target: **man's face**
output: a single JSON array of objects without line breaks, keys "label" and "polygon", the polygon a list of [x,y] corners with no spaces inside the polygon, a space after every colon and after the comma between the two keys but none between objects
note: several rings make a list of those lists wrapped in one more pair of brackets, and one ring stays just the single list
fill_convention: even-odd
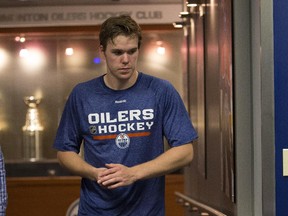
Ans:
[{"label": "man's face", "polygon": [[110,40],[107,44],[106,50],[104,51],[103,47],[100,46],[101,51],[105,58],[107,67],[107,75],[115,81],[121,81],[128,80],[134,75],[135,75],[139,51],[138,48],[138,37],[127,37],[122,35],[118,35],[113,41]]}]

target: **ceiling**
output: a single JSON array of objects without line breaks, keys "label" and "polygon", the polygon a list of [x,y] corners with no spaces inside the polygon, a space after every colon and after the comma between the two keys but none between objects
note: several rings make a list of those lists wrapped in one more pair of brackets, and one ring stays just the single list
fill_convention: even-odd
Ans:
[{"label": "ceiling", "polygon": [[63,6],[84,5],[103,5],[108,4],[106,5],[115,4],[157,4],[176,3],[180,3],[184,0],[0,0],[0,8],[9,7],[19,7],[40,6]]}]

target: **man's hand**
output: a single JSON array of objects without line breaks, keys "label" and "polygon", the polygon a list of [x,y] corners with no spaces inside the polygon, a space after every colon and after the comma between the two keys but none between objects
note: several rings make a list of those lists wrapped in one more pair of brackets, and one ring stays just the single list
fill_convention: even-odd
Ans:
[{"label": "man's hand", "polygon": [[97,183],[103,187],[109,189],[113,189],[129,185],[135,182],[137,179],[134,172],[133,172],[132,168],[130,168],[120,164],[106,164],[107,169],[100,172],[98,176],[98,180]]},{"label": "man's hand", "polygon": [[160,155],[156,158],[147,162],[130,167],[125,166],[120,164],[105,164],[107,170],[102,170],[98,173],[97,180],[98,184],[105,188],[109,189],[113,189],[124,186],[130,185],[135,182],[139,180],[143,180],[160,176],[164,175],[180,168],[187,165],[192,161],[193,157],[193,145],[190,143],[187,144],[171,148]]}]

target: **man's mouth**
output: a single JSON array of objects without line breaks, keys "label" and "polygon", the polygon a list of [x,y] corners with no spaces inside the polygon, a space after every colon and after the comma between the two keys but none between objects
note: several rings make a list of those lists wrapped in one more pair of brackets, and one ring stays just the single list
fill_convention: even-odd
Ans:
[{"label": "man's mouth", "polygon": [[126,72],[132,69],[130,68],[121,68],[118,70]]}]

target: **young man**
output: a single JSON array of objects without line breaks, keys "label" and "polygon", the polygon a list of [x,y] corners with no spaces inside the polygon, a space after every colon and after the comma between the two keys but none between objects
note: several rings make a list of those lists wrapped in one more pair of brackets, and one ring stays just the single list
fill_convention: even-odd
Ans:
[{"label": "young man", "polygon": [[0,215],[2,216],[6,216],[7,198],[6,182],[6,178],[5,167],[4,158],[1,149],[1,145],[0,148]]},{"label": "young man", "polygon": [[[100,32],[100,50],[106,62],[107,68],[107,74],[87,82],[79,84],[74,88],[66,104],[59,127],[54,145],[58,152],[58,157],[60,164],[67,168],[72,172],[82,177],[79,211],[79,216],[83,215],[126,216],[130,215],[147,216],[165,216],[164,200],[165,175],[190,163],[193,157],[193,149],[192,142],[196,140],[197,135],[192,125],[184,105],[179,95],[172,85],[166,81],[147,75],[137,70],[137,60],[142,37],[139,25],[129,16],[124,16],[109,18],[102,24]],[[171,148],[164,152],[163,135],[167,138]],[[78,154],[82,142],[84,146],[84,161]]]}]

